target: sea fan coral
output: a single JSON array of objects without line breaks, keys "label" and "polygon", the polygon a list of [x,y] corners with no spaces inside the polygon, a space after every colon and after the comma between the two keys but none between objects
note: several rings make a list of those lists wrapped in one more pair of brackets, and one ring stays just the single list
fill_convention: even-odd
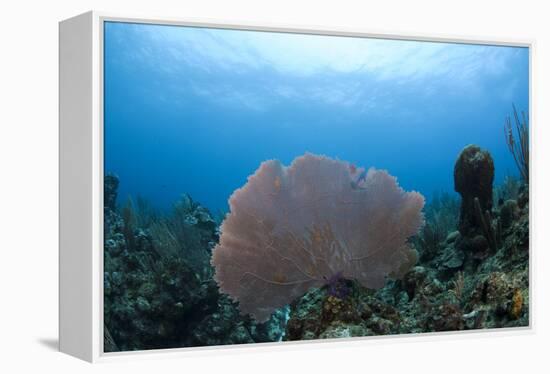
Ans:
[{"label": "sea fan coral", "polygon": [[348,163],[316,155],[306,154],[295,159],[289,167],[285,167],[277,160],[264,161],[254,175],[250,176],[246,185],[234,192],[229,201],[231,210],[222,225],[220,242],[213,251],[212,263],[216,271],[215,278],[221,290],[237,301],[243,314],[249,313],[258,321],[266,321],[274,310],[290,303],[312,287],[321,287],[336,276],[356,280],[365,287],[375,289],[382,287],[387,276],[399,279],[416,261],[416,252],[407,245],[407,238],[417,233],[423,222],[424,197],[416,192],[405,192],[386,171],[371,169],[367,172]]}]

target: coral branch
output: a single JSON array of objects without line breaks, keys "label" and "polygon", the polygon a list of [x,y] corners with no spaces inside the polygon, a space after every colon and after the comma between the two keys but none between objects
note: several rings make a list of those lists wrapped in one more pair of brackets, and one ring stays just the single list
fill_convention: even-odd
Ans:
[{"label": "coral branch", "polygon": [[507,116],[504,128],[505,140],[509,151],[512,155],[522,178],[527,184],[529,181],[529,131],[528,118],[524,111],[521,114],[521,121],[515,106],[513,106],[515,130],[517,134],[514,135],[511,118]]}]

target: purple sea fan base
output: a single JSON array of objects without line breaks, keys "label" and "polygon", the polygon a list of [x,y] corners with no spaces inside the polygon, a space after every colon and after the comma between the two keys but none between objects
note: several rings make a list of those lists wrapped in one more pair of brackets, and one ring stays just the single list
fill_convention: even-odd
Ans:
[{"label": "purple sea fan base", "polygon": [[342,272],[338,272],[330,278],[326,280],[326,284],[328,287],[328,294],[339,299],[343,299],[347,297],[350,293],[351,289],[348,285],[346,279],[342,277]]},{"label": "purple sea fan base", "polygon": [[396,178],[382,170],[370,169],[361,180],[361,188],[357,188],[357,175],[350,170],[349,163],[311,154],[306,154],[295,159],[289,167],[285,167],[277,160],[264,161],[243,187],[235,191],[229,200],[230,212],[222,224],[220,241],[213,251],[212,264],[215,268],[215,278],[221,291],[237,301],[242,314],[250,313],[258,322],[266,321],[275,310],[292,302],[313,287],[321,287],[336,276],[357,281],[364,287],[375,289],[382,287],[388,277],[399,278],[416,263],[416,252],[407,245],[407,239],[418,232],[423,222],[424,197],[416,192],[407,192],[398,186]]}]

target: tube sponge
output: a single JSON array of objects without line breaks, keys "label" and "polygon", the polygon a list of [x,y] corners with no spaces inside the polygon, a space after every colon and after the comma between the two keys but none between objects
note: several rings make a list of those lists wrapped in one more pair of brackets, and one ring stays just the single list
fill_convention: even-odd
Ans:
[{"label": "tube sponge", "polygon": [[211,262],[215,269],[215,279],[221,291],[237,301],[242,314],[250,313],[258,322],[266,321],[274,310],[288,304],[313,287],[319,287],[336,276],[357,280],[364,287],[375,289],[382,287],[387,277],[399,278],[416,263],[416,252],[408,246],[407,239],[418,232],[423,222],[424,197],[416,192],[406,192],[398,186],[396,178],[381,170],[357,168],[349,163],[311,154],[306,154],[295,159],[289,167],[285,167],[277,160],[264,161],[243,187],[235,191],[229,199],[230,211],[222,224],[220,242],[214,249]]}]

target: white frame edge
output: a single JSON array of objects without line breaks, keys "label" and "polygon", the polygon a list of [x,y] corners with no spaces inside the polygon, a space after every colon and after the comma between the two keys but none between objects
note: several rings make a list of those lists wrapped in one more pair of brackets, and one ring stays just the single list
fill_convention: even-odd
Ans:
[{"label": "white frame edge", "polygon": [[103,353],[103,173],[103,22],[108,21],[277,32],[438,42],[529,47],[529,98],[531,157],[530,163],[533,164],[533,78],[533,58],[534,40],[444,36],[413,34],[400,34],[352,29],[241,22],[234,23],[203,19],[185,19],[170,17],[145,17],[90,11],[59,23],[59,202],[59,351],[90,362],[105,362],[141,358],[212,354],[218,352],[242,353],[254,349],[286,350],[301,347],[327,348],[326,342],[346,344],[380,344],[387,339],[394,341],[413,338],[422,341],[435,341],[450,338],[469,338],[534,333],[533,292],[533,208],[533,184],[530,182],[530,254],[529,261],[530,323],[529,327],[468,331],[367,337],[313,341],[274,343],[259,343],[252,345],[200,347],[109,353]]},{"label": "white frame edge", "polygon": [[99,19],[94,12],[88,12],[59,23],[59,145],[60,149],[59,168],[59,345],[60,351],[91,362],[96,361],[102,349],[100,336],[102,332],[99,306],[101,289],[100,258],[102,254],[102,190],[103,176],[102,159],[103,149],[102,145],[101,74],[99,62],[100,38],[98,31]]}]

